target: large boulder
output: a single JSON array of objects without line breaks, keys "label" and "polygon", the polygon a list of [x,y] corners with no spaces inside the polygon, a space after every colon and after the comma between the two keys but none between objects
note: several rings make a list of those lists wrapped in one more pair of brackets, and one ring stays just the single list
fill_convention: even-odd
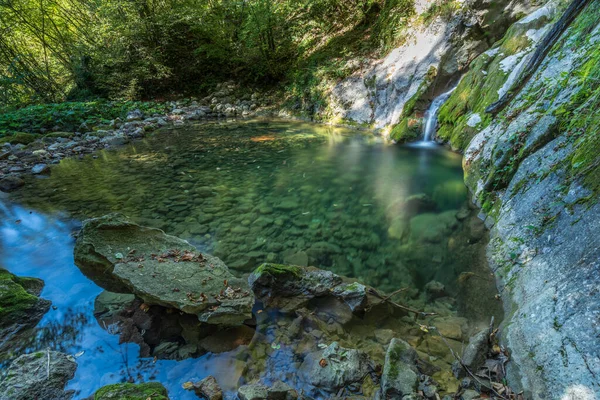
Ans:
[{"label": "large boulder", "polygon": [[93,400],[145,400],[149,399],[156,400],[169,400],[168,393],[165,387],[161,384],[157,382],[148,382],[139,384],[125,383],[113,384],[102,387],[93,395]]},{"label": "large boulder", "polygon": [[174,308],[186,313],[196,315],[201,322],[223,325],[239,325],[251,317],[251,310],[254,303],[254,298],[245,281],[234,276],[220,259],[200,252],[186,241],[166,234],[161,230],[137,225],[121,214],[111,214],[106,216],[85,221],[75,246],[75,262],[88,277],[107,290],[123,293],[132,293],[144,300],[146,304]]},{"label": "large boulder", "polygon": [[44,285],[42,280],[34,278],[22,278],[14,275],[0,267],[0,337],[2,337],[2,343],[6,343],[14,335],[24,329],[35,326],[50,307],[51,302],[38,297],[41,292]]},{"label": "large boulder", "polygon": [[331,272],[312,267],[304,267],[265,263],[258,267],[249,277],[250,286],[257,297],[267,306],[277,308],[284,312],[291,312],[305,305],[310,301],[316,298],[332,297],[342,302],[353,312],[360,312],[382,302],[378,297],[372,295],[372,288],[356,282],[347,282],[341,277]]},{"label": "large boulder", "polygon": [[53,351],[43,351],[20,356],[12,362],[5,377],[0,383],[0,400],[25,400],[40,399],[67,400],[73,398],[73,391],[64,392],[64,389],[68,381],[73,378],[77,365],[71,356]]},{"label": "large boulder", "polygon": [[359,350],[342,348],[337,342],[334,342],[325,349],[307,354],[299,369],[299,373],[302,379],[317,388],[331,392],[336,392],[340,389],[354,383],[361,383],[368,373],[372,370],[370,361],[367,354]]},{"label": "large boulder", "polygon": [[415,364],[417,357],[416,351],[407,343],[400,339],[394,338],[389,344],[385,359],[385,363],[381,381],[382,398],[387,399],[397,398],[399,399],[416,393],[418,382],[418,377]]}]

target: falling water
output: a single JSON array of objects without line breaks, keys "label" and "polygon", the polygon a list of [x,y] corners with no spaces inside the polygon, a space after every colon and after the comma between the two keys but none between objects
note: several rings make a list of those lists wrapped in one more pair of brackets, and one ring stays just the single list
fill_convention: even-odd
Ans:
[{"label": "falling water", "polygon": [[424,132],[423,139],[424,142],[429,142],[433,140],[436,132],[437,122],[437,116],[440,108],[451,95],[455,88],[454,88],[446,92],[435,98],[427,111],[425,115],[426,121],[424,128]]}]

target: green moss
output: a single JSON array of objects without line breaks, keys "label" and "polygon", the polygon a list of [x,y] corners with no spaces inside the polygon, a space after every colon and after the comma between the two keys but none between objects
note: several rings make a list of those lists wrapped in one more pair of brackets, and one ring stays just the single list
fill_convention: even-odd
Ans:
[{"label": "green moss", "polygon": [[101,388],[94,395],[94,400],[107,400],[112,399],[117,400],[145,400],[149,399],[156,400],[169,400],[167,391],[162,384],[155,382],[150,382],[148,383],[138,384],[124,383],[108,385]]},{"label": "green moss", "polygon": [[20,278],[10,273],[4,269],[0,268],[0,317],[1,325],[8,325],[23,318],[27,318],[28,312],[38,304],[39,298],[29,292],[30,288],[41,287],[42,283],[40,280],[31,278]]},{"label": "green moss", "polygon": [[302,270],[300,267],[287,265],[268,263],[264,263],[258,267],[254,272],[254,274],[259,275],[266,273],[273,275],[291,274],[297,277],[301,277]]},{"label": "green moss", "polygon": [[5,143],[18,144],[22,144],[26,145],[32,143],[38,136],[33,134],[18,132],[11,135],[0,138],[0,144]]},{"label": "green moss", "polygon": [[422,124],[420,120],[409,118],[404,118],[399,124],[395,125],[391,132],[390,137],[400,143],[407,142],[417,139],[421,133],[421,128]]}]

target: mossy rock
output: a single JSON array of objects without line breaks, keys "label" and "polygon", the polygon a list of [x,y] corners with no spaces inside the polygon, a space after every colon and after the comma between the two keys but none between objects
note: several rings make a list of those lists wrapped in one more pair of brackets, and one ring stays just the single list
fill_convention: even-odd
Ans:
[{"label": "mossy rock", "polygon": [[296,266],[279,264],[269,263],[264,263],[257,268],[253,273],[258,276],[265,274],[279,275],[286,274],[290,274],[299,277],[301,273],[301,268]]},{"label": "mossy rock", "polygon": [[44,135],[44,137],[51,138],[70,138],[74,136],[76,134],[73,132],[64,132],[60,131],[62,132],[52,132]]},{"label": "mossy rock", "polygon": [[0,144],[6,143],[17,144],[21,144],[26,145],[31,143],[37,139],[38,135],[27,133],[22,132],[18,132],[11,135],[0,138]]},{"label": "mossy rock", "polygon": [[49,308],[51,303],[48,301],[37,297],[40,293],[43,287],[43,281],[33,278],[22,278],[18,277],[4,269],[0,268],[0,332],[6,330],[10,332],[15,325],[24,327],[35,325]]},{"label": "mossy rock", "polygon": [[157,382],[150,382],[139,384],[123,383],[104,386],[95,393],[93,399],[96,400],[145,400],[149,399],[156,400],[169,400],[167,389],[161,384]]},{"label": "mossy rock", "polygon": [[416,140],[422,132],[422,120],[415,118],[403,118],[399,124],[395,125],[391,132],[390,137],[400,143],[410,142]]}]

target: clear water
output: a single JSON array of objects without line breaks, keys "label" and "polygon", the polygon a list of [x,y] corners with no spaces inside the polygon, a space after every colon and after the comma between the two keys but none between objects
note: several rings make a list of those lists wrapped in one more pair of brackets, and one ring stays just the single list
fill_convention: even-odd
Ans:
[{"label": "clear water", "polygon": [[[220,256],[237,274],[248,273],[263,261],[310,264],[355,278],[386,291],[409,288],[402,302],[453,317],[467,317],[471,328],[488,322],[491,315],[501,316],[500,306],[494,298],[496,288],[484,262],[485,236],[473,239],[470,227],[474,213],[467,210],[467,193],[462,180],[461,157],[440,147],[415,148],[390,145],[368,133],[289,121],[248,121],[244,122],[203,124],[191,128],[162,131],[122,149],[107,151],[81,160],[67,159],[53,169],[49,177],[32,178],[23,189],[0,201],[4,201],[1,230],[0,265],[19,275],[41,277],[46,283],[42,297],[52,300],[54,307],[37,326],[34,340],[19,343],[14,353],[51,347],[73,354],[83,350],[75,379],[68,384],[84,398],[103,385],[127,379],[137,381],[154,378],[166,385],[173,399],[196,398],[181,388],[183,382],[214,374],[231,396],[248,364],[239,363],[239,350],[179,361],[140,359],[137,344],[118,344],[118,337],[107,333],[93,317],[93,301],[102,290],[82,275],[73,263],[73,232],[83,219],[118,211],[145,225],[154,226],[191,241],[202,250]],[[299,353],[285,349],[261,358],[259,375],[267,380],[282,379],[297,387],[303,385],[294,374],[295,363],[289,361]],[[447,305],[425,299],[423,285],[434,279],[445,284],[452,299]],[[409,336],[420,335],[409,322],[391,318],[377,324]],[[277,324],[260,326],[267,350],[277,333]],[[364,343],[363,334],[348,332],[347,343]],[[371,356],[382,359],[385,350],[381,345]],[[415,196],[426,200],[415,212]],[[449,369],[449,360],[445,360],[443,368]]]}]

